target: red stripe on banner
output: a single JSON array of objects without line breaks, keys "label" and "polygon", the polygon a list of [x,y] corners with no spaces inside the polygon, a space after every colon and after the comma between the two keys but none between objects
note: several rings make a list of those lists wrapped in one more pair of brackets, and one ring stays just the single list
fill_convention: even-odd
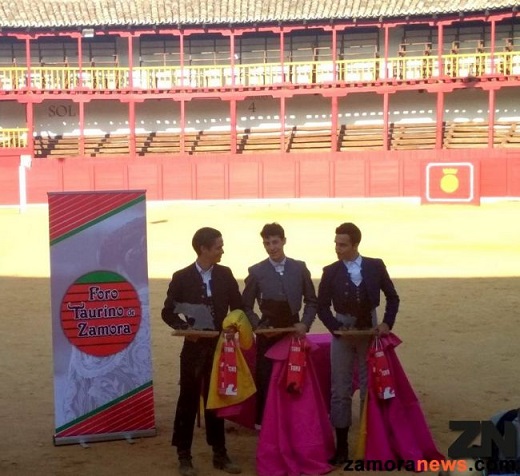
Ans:
[{"label": "red stripe on banner", "polygon": [[82,322],[88,324],[93,324],[97,326],[101,321],[105,325],[120,325],[118,324],[129,325],[132,329],[139,326],[141,322],[135,322],[135,318],[140,318],[140,315],[137,315],[131,318],[126,316],[120,317],[113,317],[101,319],[97,318],[87,319],[76,319],[72,317],[62,320],[62,328],[65,330],[77,327],[78,323]]},{"label": "red stripe on banner", "polygon": [[[52,219],[50,223],[51,237],[55,234],[60,235],[60,227],[65,230],[77,228],[86,222],[99,216],[96,210],[96,206],[101,213],[103,206],[103,202],[106,202],[108,196],[98,195],[87,196],[82,194],[72,196],[68,196],[64,195],[57,197],[56,204],[51,201],[52,196],[49,200],[49,205],[52,206],[53,214],[56,220]],[[59,228],[55,223],[59,223]]]},{"label": "red stripe on banner", "polygon": [[[95,319],[77,320],[69,319],[62,321],[62,328],[64,331],[72,329],[77,329],[82,328],[93,327],[112,326],[121,326],[119,325],[127,326],[134,331],[137,331],[140,325],[140,319],[139,322],[131,321],[128,319],[136,319],[134,318],[129,318],[125,317],[123,318],[119,318]],[[140,315],[135,317],[140,318]],[[83,324],[80,327],[79,324]]]},{"label": "red stripe on banner", "polygon": [[[110,283],[110,289],[114,289],[121,293],[133,291],[133,287],[128,282],[124,281],[107,281],[102,283],[108,286]],[[72,294],[77,295],[84,295],[86,299],[89,295],[90,289],[99,283],[75,283]]]},{"label": "red stripe on banner", "polygon": [[[93,315],[91,318],[99,317],[99,307],[94,303],[82,303],[81,311],[87,313],[91,311]],[[140,301],[136,300],[129,300],[124,303],[125,305],[117,306],[119,310],[140,310]],[[62,321],[74,320],[76,315],[74,313],[72,309],[67,306],[61,306],[60,308],[62,315]],[[120,316],[118,315],[106,315],[100,317],[103,317],[112,319],[125,318],[129,314],[125,314]],[[136,315],[140,315],[140,311],[136,311]],[[78,315],[78,319],[85,316]]]},{"label": "red stripe on banner", "polygon": [[[60,308],[62,312],[72,312],[68,305],[70,304],[73,305],[76,303],[82,303],[85,305],[84,309],[94,309],[99,307],[99,301],[87,301],[87,297],[83,294],[79,295],[74,294],[74,299],[64,300]],[[117,303],[119,306],[117,307],[122,307],[126,309],[131,308],[140,308],[140,300],[135,297],[135,293],[133,290],[119,297]],[[73,296],[70,292],[67,297]],[[104,304],[105,302],[101,302]]]},{"label": "red stripe on banner", "polygon": [[[53,209],[53,218],[50,224],[50,229],[51,241],[60,236],[88,223],[136,198],[133,194],[103,194],[86,196],[81,194],[73,196],[62,195],[58,201],[56,210]],[[50,200],[50,205],[53,205]]]},{"label": "red stripe on banner", "polygon": [[[120,431],[124,430],[128,427],[135,425],[135,415],[153,415],[153,392],[150,387],[146,392],[142,392],[132,398],[118,404],[112,411],[108,411],[99,418],[91,420],[89,425],[85,426],[85,428],[89,434],[112,432]],[[149,429],[148,422],[153,426],[153,419],[147,418],[140,424]]]},{"label": "red stripe on banner", "polygon": [[53,212],[55,209],[64,224],[69,226],[74,223],[82,222],[82,215],[90,215],[94,218],[101,215],[96,213],[96,209],[100,209],[104,208],[105,213],[112,208],[110,204],[121,205],[136,198],[135,194],[129,194],[126,198],[124,193],[113,193],[83,194],[79,194],[69,195],[67,194],[56,196],[56,203],[52,201],[53,195],[49,199],[49,203],[53,205]]},{"label": "red stripe on banner", "polygon": [[153,387],[149,387],[141,392],[100,412],[85,420],[57,434],[57,438],[72,436],[102,434],[138,430],[151,429],[155,427],[154,414]]},{"label": "red stripe on banner", "polygon": [[119,428],[124,428],[124,431],[150,429],[154,427],[153,414],[153,408],[142,409],[137,413],[134,408],[128,408],[117,418],[113,418],[104,424],[103,428],[95,429],[95,433],[89,432],[89,434],[106,433],[113,433],[123,431]]},{"label": "red stripe on banner", "polygon": [[51,194],[49,197],[49,206],[52,211],[49,218],[49,226],[50,240],[52,241],[69,232],[99,218],[107,213],[116,209],[142,196],[144,192],[136,192],[132,193],[127,191],[119,193],[115,192],[94,194],[90,193],[62,194]]},{"label": "red stripe on banner", "polygon": [[[95,418],[82,427],[82,434],[95,434],[116,432],[125,431],[128,429],[146,429],[152,428],[154,424],[153,417],[153,401],[151,394],[149,399],[143,396],[125,404],[118,406],[111,411],[104,413],[101,418]],[[136,415],[140,414],[149,416],[144,421],[140,421],[138,427],[136,428]],[[137,417],[138,422],[141,417]]]}]

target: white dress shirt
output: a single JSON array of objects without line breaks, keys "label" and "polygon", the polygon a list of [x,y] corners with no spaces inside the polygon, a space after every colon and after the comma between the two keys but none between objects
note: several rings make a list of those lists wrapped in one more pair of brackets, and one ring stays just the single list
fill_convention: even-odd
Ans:
[{"label": "white dress shirt", "polygon": [[283,276],[284,272],[285,265],[286,261],[286,257],[280,262],[276,262],[269,257],[269,261],[273,266],[276,272],[281,275]]},{"label": "white dress shirt", "polygon": [[200,274],[205,285],[207,297],[211,297],[212,296],[211,287],[211,279],[213,266],[211,266],[208,270],[204,270],[200,267],[198,263],[196,261],[196,267]]},{"label": "white dress shirt", "polygon": [[360,254],[356,259],[352,261],[343,261],[346,267],[352,281],[356,286],[360,285],[362,281],[361,268],[362,258]]}]

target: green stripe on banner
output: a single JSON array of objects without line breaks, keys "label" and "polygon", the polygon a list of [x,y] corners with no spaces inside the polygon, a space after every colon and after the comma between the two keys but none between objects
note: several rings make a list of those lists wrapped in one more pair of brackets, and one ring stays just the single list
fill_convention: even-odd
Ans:
[{"label": "green stripe on banner", "polygon": [[140,202],[145,200],[145,195],[138,197],[115,209],[102,215],[94,220],[91,221],[55,239],[50,241],[50,246],[52,246],[98,223],[112,216],[117,214],[126,209],[131,207]]},{"label": "green stripe on banner", "polygon": [[112,272],[104,271],[99,271],[95,272],[92,272],[82,277],[75,281],[75,284],[79,284],[100,283],[112,283],[125,282],[121,275]]},{"label": "green stripe on banner", "polygon": [[100,413],[111,407],[116,405],[121,402],[149,388],[153,385],[153,380],[148,382],[126,394],[106,404],[101,406],[90,412],[56,429],[56,433],[59,433]]}]

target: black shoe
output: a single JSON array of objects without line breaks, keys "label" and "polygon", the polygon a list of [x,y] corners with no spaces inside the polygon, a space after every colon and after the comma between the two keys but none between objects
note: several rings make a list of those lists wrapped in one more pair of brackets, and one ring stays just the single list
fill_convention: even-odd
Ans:
[{"label": "black shoe", "polygon": [[225,454],[214,454],[213,459],[213,465],[215,469],[218,469],[230,474],[240,474],[242,471],[240,467],[232,462],[229,457]]},{"label": "black shoe", "polygon": [[336,466],[341,466],[346,464],[349,460],[348,453],[349,453],[348,438],[349,427],[335,429],[336,435],[336,450],[334,456],[328,460],[329,464]]},{"label": "black shoe", "polygon": [[197,476],[197,472],[193,466],[192,463],[191,458],[179,458],[179,474],[182,476]]},{"label": "black shoe", "polygon": [[337,467],[345,465],[348,461],[349,460],[348,455],[348,448],[347,450],[339,451],[337,450],[333,457],[332,458],[328,460],[328,463],[332,465]]}]

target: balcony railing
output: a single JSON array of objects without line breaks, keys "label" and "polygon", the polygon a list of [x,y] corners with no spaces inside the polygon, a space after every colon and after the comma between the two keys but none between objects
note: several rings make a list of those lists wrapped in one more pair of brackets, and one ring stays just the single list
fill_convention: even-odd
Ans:
[{"label": "balcony railing", "polygon": [[28,128],[4,128],[0,127],[0,148],[23,148],[27,147],[28,143]]},{"label": "balcony railing", "polygon": [[348,60],[324,61],[248,64],[228,65],[135,67],[131,70],[126,67],[90,67],[32,66],[29,73],[25,67],[0,67],[0,91],[74,91],[80,89],[96,91],[141,90],[155,90],[225,88],[241,87],[250,88],[286,85],[330,84],[389,81],[425,81],[435,79],[520,75],[520,51],[505,52],[444,55],[440,59],[436,56],[413,56]]}]

